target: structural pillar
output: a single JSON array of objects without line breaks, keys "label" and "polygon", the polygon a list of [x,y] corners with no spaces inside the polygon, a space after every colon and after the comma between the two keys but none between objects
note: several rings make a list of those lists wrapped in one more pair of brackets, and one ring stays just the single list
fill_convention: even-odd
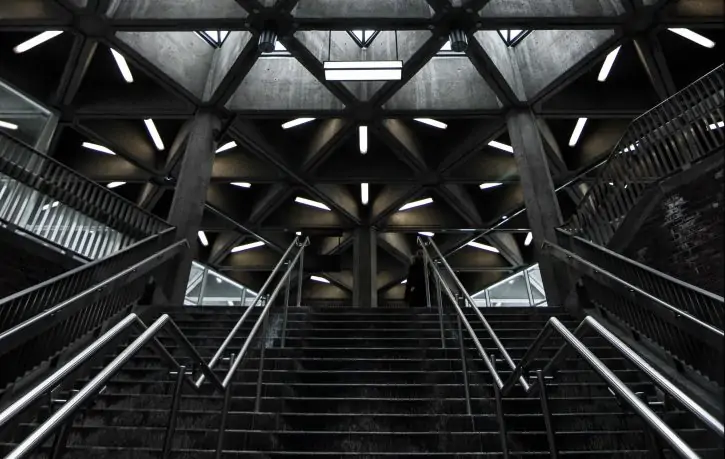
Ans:
[{"label": "structural pillar", "polygon": [[377,307],[378,303],[377,280],[377,237],[376,230],[370,227],[362,227],[355,230],[354,239],[354,260],[353,273],[354,277],[353,288],[353,307],[366,308]]},{"label": "structural pillar", "polygon": [[187,142],[168,218],[168,222],[177,228],[176,240],[186,240],[189,244],[189,250],[185,251],[175,263],[171,263],[162,282],[164,297],[173,305],[182,305],[191,268],[198,242],[197,237],[201,224],[206,201],[207,188],[209,186],[216,147],[215,139],[220,127],[220,120],[214,115],[207,112],[199,112],[193,121]]},{"label": "structural pillar", "polygon": [[563,222],[553,182],[548,165],[547,155],[539,131],[534,113],[527,109],[521,110],[512,110],[507,117],[507,123],[523,190],[526,212],[533,237],[537,259],[539,263],[543,282],[549,304],[553,306],[563,306],[569,287],[569,278],[567,269],[542,250],[543,240],[557,242],[556,230]]}]

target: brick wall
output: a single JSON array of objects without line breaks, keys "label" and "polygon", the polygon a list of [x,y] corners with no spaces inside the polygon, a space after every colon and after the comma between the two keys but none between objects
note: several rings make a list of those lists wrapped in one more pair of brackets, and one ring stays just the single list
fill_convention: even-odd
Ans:
[{"label": "brick wall", "polygon": [[723,280],[725,267],[723,253],[723,217],[724,203],[723,170],[721,169],[679,188],[665,197],[659,204],[634,237],[624,254],[647,265],[692,284],[723,296]]}]

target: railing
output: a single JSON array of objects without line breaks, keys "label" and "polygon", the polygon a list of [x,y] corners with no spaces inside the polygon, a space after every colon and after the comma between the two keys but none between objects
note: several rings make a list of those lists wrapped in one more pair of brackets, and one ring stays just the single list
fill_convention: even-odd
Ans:
[{"label": "railing", "polygon": [[[177,376],[161,455],[162,459],[169,457],[177,418],[183,382],[198,392],[205,380],[210,379],[216,392],[224,394],[217,441],[216,458],[221,457],[224,435],[230,404],[233,378],[261,329],[265,338],[270,310],[285,283],[287,287],[283,316],[285,324],[289,304],[290,280],[293,269],[298,265],[298,306],[301,299],[302,256],[309,243],[309,238],[300,243],[297,237],[287,250],[260,292],[255,302],[259,301],[281,267],[286,264],[287,268],[279,280],[242,346],[237,353],[231,353],[229,360],[230,364],[223,380],[219,380],[213,369],[238,333],[243,322],[253,308],[248,309],[232,330],[212,360],[207,364],[169,316],[165,313],[148,328],[133,312],[83,350],[79,354],[0,413],[0,431],[9,426],[54,388],[64,383],[81,367],[135,327],[142,333],[60,408],[39,426],[7,455],[5,459],[18,459],[27,457],[55,433],[52,457],[60,457],[65,446],[74,416],[89,402],[102,391],[103,386],[131,359],[145,346],[150,344],[175,371]],[[179,363],[156,338],[166,328],[192,359],[193,365],[198,367],[202,374],[196,381],[188,376],[187,367]],[[264,342],[259,345],[260,359],[255,411],[260,410],[262,374],[264,369],[264,351],[266,346]],[[293,258],[288,258],[295,247],[299,248]],[[281,346],[284,346],[285,325],[283,326]],[[37,320],[50,320],[45,315]]]},{"label": "railing", "polygon": [[51,158],[0,132],[0,218],[6,225],[48,240],[87,259],[98,259],[129,246],[135,242],[169,228],[169,224],[106,188],[90,180]]},{"label": "railing", "polygon": [[0,366],[3,370],[0,374],[0,389],[58,352],[79,338],[92,331],[138,299],[144,291],[147,275],[158,266],[176,255],[187,246],[185,241],[174,243],[174,229],[170,228],[151,236],[108,257],[81,266],[35,286],[0,300]]},{"label": "railing", "polygon": [[[694,458],[699,457],[681,438],[634,393],[600,360],[579,340],[587,330],[591,330],[608,342],[624,357],[683,408],[691,413],[707,428],[722,438],[725,434],[723,424],[668,380],[591,316],[586,317],[572,334],[558,319],[552,317],[530,347],[519,364],[515,364],[491,327],[477,308],[473,308],[503,360],[513,372],[504,383],[495,367],[496,357],[486,352],[456,298],[455,294],[439,269],[439,265],[445,269],[447,275],[454,283],[469,304],[475,305],[430,237],[425,241],[419,237],[418,244],[423,248],[426,265],[430,267],[435,279],[438,293],[443,289],[454,309],[459,327],[459,343],[464,373],[467,372],[462,335],[464,327],[491,376],[496,399],[496,407],[503,455],[506,459],[510,455],[502,408],[503,398],[518,384],[526,394],[532,395],[539,391],[543,416],[552,457],[557,457],[554,432],[545,389],[544,376],[553,372],[569,352],[575,351],[625,404],[646,423],[652,434],[662,439],[679,457]],[[544,368],[536,371],[536,381],[530,385],[525,376],[530,365],[539,354],[545,343],[556,332],[565,342]],[[464,374],[465,393],[469,414],[471,410],[467,375]],[[650,443],[653,453],[659,456],[662,452],[656,441]],[[442,315],[442,297],[439,293],[439,315]],[[429,246],[433,250],[437,259],[431,257],[428,251]],[[441,338],[444,342],[442,322],[441,318]]]},{"label": "railing", "polygon": [[629,211],[643,194],[653,183],[688,168],[692,164],[712,154],[721,154],[725,143],[725,133],[723,104],[725,100],[725,69],[721,66],[636,119],[631,123],[599,172],[597,181],[589,190],[579,205],[574,215],[564,227],[575,235],[580,235],[601,245],[606,245],[613,236]]}]

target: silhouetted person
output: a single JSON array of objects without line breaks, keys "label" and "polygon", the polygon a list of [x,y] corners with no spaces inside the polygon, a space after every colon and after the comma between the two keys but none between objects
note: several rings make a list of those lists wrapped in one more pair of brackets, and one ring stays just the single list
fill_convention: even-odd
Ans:
[{"label": "silhouetted person", "polygon": [[408,307],[418,307],[427,306],[427,301],[425,287],[425,265],[422,252],[418,251],[415,256],[411,265],[410,265],[407,279],[405,295],[405,301]]}]

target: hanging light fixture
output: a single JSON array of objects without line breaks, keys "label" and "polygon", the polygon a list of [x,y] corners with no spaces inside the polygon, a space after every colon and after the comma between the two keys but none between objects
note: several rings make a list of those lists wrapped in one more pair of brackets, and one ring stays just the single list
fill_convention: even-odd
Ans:
[{"label": "hanging light fixture", "polygon": [[275,31],[269,30],[265,30],[261,32],[258,43],[259,49],[262,53],[270,53],[274,51],[277,40],[277,35]]},{"label": "hanging light fixture", "polygon": [[352,61],[332,61],[331,56],[331,51],[332,31],[329,32],[328,53],[328,60],[324,62],[325,79],[329,81],[393,81],[402,79],[402,70],[403,64],[398,55],[397,34],[395,30],[395,48],[396,56],[395,60],[383,61],[370,61],[366,60]]},{"label": "hanging light fixture", "polygon": [[467,36],[463,30],[458,29],[451,31],[449,36],[451,49],[454,52],[466,52],[468,45],[468,40]]}]

